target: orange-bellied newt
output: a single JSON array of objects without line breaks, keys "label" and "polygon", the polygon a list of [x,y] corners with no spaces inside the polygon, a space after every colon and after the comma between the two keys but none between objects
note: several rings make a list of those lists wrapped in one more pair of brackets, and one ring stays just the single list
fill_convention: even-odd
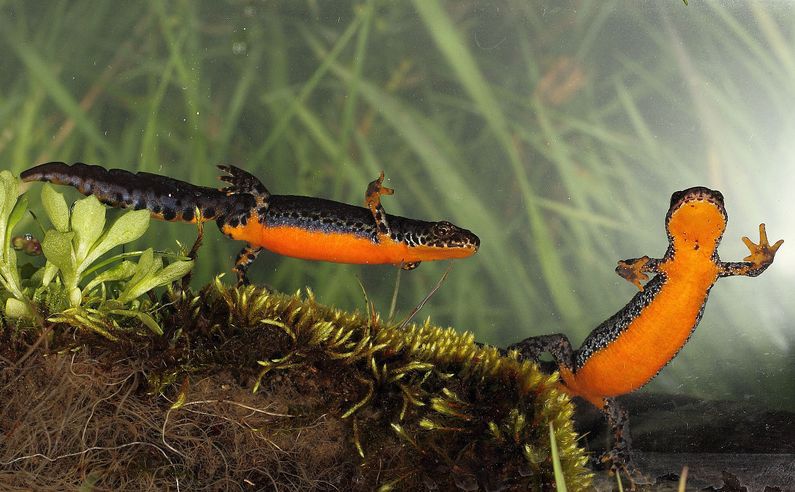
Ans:
[{"label": "orange-bellied newt", "polygon": [[393,264],[405,269],[413,269],[422,261],[462,258],[473,255],[479,247],[479,239],[474,233],[445,221],[429,222],[386,214],[380,202],[380,195],[392,194],[393,190],[382,186],[383,174],[368,186],[364,208],[324,199],[304,196],[272,195],[255,176],[234,166],[217,166],[229,175],[219,177],[229,185],[222,189],[199,186],[156,174],[129,171],[79,163],[68,165],[59,161],[36,166],[21,173],[22,181],[43,181],[72,186],[85,195],[94,195],[103,203],[120,208],[147,209],[158,220],[191,222],[215,220],[221,232],[230,238],[248,243],[237,256],[235,267],[239,283],[246,283],[246,270],[263,248],[289,257],[343,263],[368,264]]},{"label": "orange-bellied newt", "polygon": [[[662,259],[652,259],[646,256],[618,262],[617,273],[641,289],[627,305],[592,331],[578,350],[573,350],[568,338],[562,334],[532,337],[511,346],[523,356],[537,361],[543,351],[551,354],[560,372],[563,390],[573,396],[579,396],[604,410],[616,435],[615,447],[602,458],[613,463],[613,469],[629,464],[627,415],[613,398],[634,391],[650,381],[665,365],[669,363],[686,343],[701,319],[710,290],[718,278],[739,275],[753,277],[759,275],[770,266],[783,239],[770,246],[763,223],[759,225],[760,241],[757,245],[746,237],[741,238],[752,253],[741,262],[724,262],[720,260],[717,249],[727,223],[722,193],[701,186],[673,193],[665,222],[669,245]],[[643,286],[640,282],[648,279],[647,272],[657,274]]]}]

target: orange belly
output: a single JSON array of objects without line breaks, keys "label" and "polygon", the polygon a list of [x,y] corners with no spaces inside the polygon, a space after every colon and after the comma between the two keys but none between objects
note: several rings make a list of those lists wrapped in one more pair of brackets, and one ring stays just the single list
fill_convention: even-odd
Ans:
[{"label": "orange belly", "polygon": [[592,355],[576,372],[562,371],[561,375],[569,393],[583,397],[601,408],[604,398],[626,394],[639,388],[651,380],[678,352],[688,340],[699,319],[699,314],[707,298],[709,290],[717,277],[717,268],[702,268],[701,275],[689,272],[681,277],[676,271],[669,277],[652,302],[641,311],[638,315],[616,339]]},{"label": "orange belly", "polygon": [[355,264],[391,264],[398,265],[411,262],[461,258],[472,255],[475,251],[467,248],[443,248],[423,246],[412,247],[402,242],[397,242],[386,236],[376,243],[368,238],[351,233],[317,231],[291,226],[264,227],[254,218],[247,221],[246,225],[233,228],[225,226],[223,232],[230,235],[233,239],[246,241],[252,245],[262,247],[280,255],[303,259]]}]

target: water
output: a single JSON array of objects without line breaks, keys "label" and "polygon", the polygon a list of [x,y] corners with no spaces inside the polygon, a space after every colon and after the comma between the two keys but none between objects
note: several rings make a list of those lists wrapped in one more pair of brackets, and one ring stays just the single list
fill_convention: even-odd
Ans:
[{"label": "water", "polygon": [[[383,169],[396,195],[383,200],[387,212],[429,220],[448,220],[478,233],[483,244],[475,257],[453,262],[448,279],[418,315],[474,333],[483,342],[506,345],[527,336],[563,332],[577,345],[593,328],[624,305],[636,289],[613,273],[616,260],[647,255],[659,258],[665,251],[664,219],[671,192],[700,184],[723,192],[730,221],[719,252],[725,261],[738,261],[747,254],[741,235],[756,240],[758,223],[765,222],[771,239],[787,240],[773,266],[758,278],[721,279],[713,290],[702,321],[688,345],[646,389],[701,399],[750,402],[779,411],[795,407],[795,309],[793,302],[795,223],[790,219],[795,181],[794,125],[790,114],[795,102],[794,11],[789,3],[659,2],[291,2],[78,3],[38,5],[5,1],[0,10],[0,160],[15,172],[48,160],[80,161],[158,173],[214,187],[217,163],[233,163],[259,176],[272,193],[310,195],[362,205],[366,185]],[[322,302],[349,309],[365,307],[357,276],[380,312],[388,312],[397,273],[396,268],[311,263],[263,253],[249,275],[287,293],[309,286]],[[425,264],[401,275],[397,318],[403,318],[431,290],[449,264]],[[195,286],[229,270],[239,246],[211,230],[199,258]],[[155,224],[140,244],[175,250],[177,238],[189,244],[196,233],[189,225]]]}]

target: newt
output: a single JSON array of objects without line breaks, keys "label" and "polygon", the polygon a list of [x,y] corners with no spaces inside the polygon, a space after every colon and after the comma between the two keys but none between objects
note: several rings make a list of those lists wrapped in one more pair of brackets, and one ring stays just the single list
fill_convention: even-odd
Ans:
[{"label": "newt", "polygon": [[357,264],[392,264],[407,270],[415,268],[423,261],[465,258],[477,253],[480,239],[471,232],[445,221],[429,222],[387,214],[381,204],[381,196],[394,194],[394,190],[383,186],[384,174],[369,184],[365,196],[366,208],[314,197],[271,194],[258,178],[236,166],[217,166],[225,175],[218,177],[228,185],[220,189],[196,185],[161,175],[144,172],[133,172],[80,163],[69,165],[62,162],[51,162],[36,166],[21,173],[22,181],[43,181],[75,187],[82,195],[95,195],[100,202],[118,208],[147,209],[155,219],[192,223],[214,220],[223,234],[234,240],[245,241],[246,245],[237,256],[234,269],[240,284],[247,283],[247,269],[263,249],[286,256],[310,260]]},{"label": "newt", "polygon": [[[521,357],[537,361],[541,353],[548,351],[559,371],[562,390],[572,396],[581,397],[602,410],[615,434],[614,448],[602,456],[602,461],[611,463],[611,471],[621,469],[631,475],[635,472],[629,461],[629,430],[627,413],[618,405],[615,398],[640,388],[656,376],[683,348],[700,321],[711,289],[719,278],[734,276],[756,277],[770,266],[783,240],[769,245],[764,223],[759,225],[760,243],[755,245],[748,237],[741,238],[751,252],[742,262],[722,262],[718,254],[718,247],[728,222],[722,193],[703,187],[695,187],[673,193],[665,224],[669,244],[665,255],[658,259],[645,256],[618,262],[617,273],[638,287],[639,291],[622,309],[595,328],[586,338],[578,350],[574,350],[568,338],[563,334],[530,337],[509,347],[518,351]],[[656,274],[644,286],[649,274]]]}]

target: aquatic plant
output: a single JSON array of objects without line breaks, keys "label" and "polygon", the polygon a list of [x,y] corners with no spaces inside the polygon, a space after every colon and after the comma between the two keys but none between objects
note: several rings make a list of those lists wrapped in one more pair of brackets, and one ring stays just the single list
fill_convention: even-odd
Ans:
[{"label": "aquatic plant", "polygon": [[2,170],[0,174],[0,242],[0,284],[10,296],[5,301],[5,313],[10,316],[23,316],[32,313],[30,300],[23,290],[21,279],[17,266],[16,253],[12,247],[12,230],[22,218],[27,208],[27,196],[18,199],[19,182],[8,170]]},{"label": "aquatic plant", "polygon": [[[0,175],[0,237],[4,238],[0,261],[0,282],[8,294],[5,312],[10,318],[41,318],[42,314],[51,322],[70,322],[113,338],[111,331],[119,326],[112,316],[135,317],[157,334],[163,333],[153,317],[146,312],[152,303],[144,305],[136,300],[154,288],[170,284],[186,275],[193,266],[193,261],[178,258],[164,267],[163,256],[150,249],[103,258],[110,250],[136,240],[147,230],[150,214],[145,210],[125,212],[106,228],[106,208],[93,196],[76,201],[70,210],[63,195],[46,183],[41,192],[42,204],[53,227],[44,233],[41,248],[47,263],[29,279],[22,279],[18,270],[16,253],[11,246],[11,232],[27,211],[27,195],[17,199],[19,180],[5,170]],[[137,263],[125,259],[139,256]]]},{"label": "aquatic plant", "polygon": [[[768,223],[785,220],[780,208],[759,201],[762,196],[783,196],[792,157],[790,108],[795,76],[792,11],[786,2],[715,2],[686,8],[679,2],[556,2],[554,6],[522,0],[488,3],[475,1],[191,2],[109,4],[100,8],[89,0],[41,5],[16,0],[4,3],[0,24],[4,69],[0,74],[0,158],[17,172],[46,160],[80,161],[160,174],[214,187],[217,162],[237,164],[261,178],[271,191],[360,203],[366,184],[384,168],[398,194],[389,212],[436,220],[446,218],[479,234],[485,241],[476,259],[455,265],[452,282],[423,311],[439,321],[477,331],[479,339],[505,345],[533,334],[561,331],[580,339],[632,294],[631,286],[618,285],[612,269],[617,260],[664,249],[661,214],[672,191],[696,184],[712,184],[731,197],[733,225],[765,210]],[[795,407],[795,392],[782,392],[795,377],[795,365],[788,363],[789,332],[771,318],[749,339],[745,328],[783,309],[777,319],[793,319],[795,304],[779,300],[774,308],[745,309],[730,296],[716,293],[700,334],[652,386],[658,390],[676,387],[697,396],[752,395],[782,408]],[[377,306],[389,305],[395,272],[387,268],[306,263],[263,253],[250,277],[286,291],[310,284],[322,302],[349,309],[359,305],[361,292],[352,277],[359,274]],[[402,278],[398,310],[409,310],[446,266],[427,264]],[[240,245],[220,240],[194,269],[193,278],[203,284],[228,267]],[[155,246],[192,239],[192,227],[157,223],[148,230]],[[785,290],[782,277],[759,287],[770,300]],[[735,339],[747,339],[745,356],[737,358]],[[722,288],[742,297],[743,286]],[[733,361],[716,372],[714,360]],[[754,162],[771,163],[762,171],[751,167]]]}]

